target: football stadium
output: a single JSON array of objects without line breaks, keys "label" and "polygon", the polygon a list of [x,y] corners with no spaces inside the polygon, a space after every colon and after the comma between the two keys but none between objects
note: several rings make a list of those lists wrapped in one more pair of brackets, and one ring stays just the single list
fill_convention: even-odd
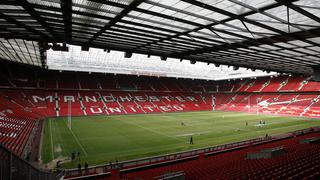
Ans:
[{"label": "football stadium", "polygon": [[0,180],[76,180],[80,179],[103,180],[174,180],[249,179],[320,179],[320,0],[0,0]]}]

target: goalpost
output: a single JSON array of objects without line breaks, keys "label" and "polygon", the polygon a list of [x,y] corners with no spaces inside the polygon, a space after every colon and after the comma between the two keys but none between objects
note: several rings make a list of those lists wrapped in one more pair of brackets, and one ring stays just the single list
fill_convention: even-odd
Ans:
[{"label": "goalpost", "polygon": [[250,114],[251,110],[251,104],[250,99],[251,95],[249,95],[248,98],[248,111]]},{"label": "goalpost", "polygon": [[216,97],[212,96],[212,111],[216,110],[215,109],[215,98]]},{"label": "goalpost", "polygon": [[72,119],[71,114],[72,113],[71,106],[71,102],[72,101],[68,100],[68,120],[67,124],[69,129],[71,130],[72,124],[71,117]]},{"label": "goalpost", "polygon": [[256,107],[256,114],[259,115],[259,102],[263,99],[261,98],[257,98],[256,101],[257,104],[256,105],[257,109]]}]

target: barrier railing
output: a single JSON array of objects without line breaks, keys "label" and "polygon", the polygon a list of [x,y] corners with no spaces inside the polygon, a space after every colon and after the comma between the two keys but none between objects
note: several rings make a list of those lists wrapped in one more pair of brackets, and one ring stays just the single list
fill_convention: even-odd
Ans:
[{"label": "barrier railing", "polygon": [[56,180],[60,179],[63,175],[64,173],[61,171],[49,172],[38,169],[40,168],[35,167],[28,162],[22,159],[11,152],[3,146],[0,143],[0,180],[13,180],[11,179],[17,180],[15,179],[24,180]]},{"label": "barrier railing", "polygon": [[284,134],[274,136],[262,137],[231,143],[209,147],[196,149],[188,151],[186,151],[170,154],[138,159],[134,160],[125,161],[114,164],[107,164],[89,167],[88,169],[68,169],[64,170],[65,178],[75,179],[78,177],[97,175],[106,175],[111,174],[112,169],[116,169],[122,172],[129,171],[134,169],[143,168],[154,165],[158,165],[164,163],[169,163],[198,157],[202,155],[205,156],[212,154],[249,146],[263,143],[287,138],[301,135],[313,132],[320,132],[320,127],[313,127],[310,128],[299,130]]}]

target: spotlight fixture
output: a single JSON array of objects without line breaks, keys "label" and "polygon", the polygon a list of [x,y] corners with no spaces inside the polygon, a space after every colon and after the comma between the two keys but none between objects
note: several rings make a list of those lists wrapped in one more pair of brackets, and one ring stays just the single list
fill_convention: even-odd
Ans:
[{"label": "spotlight fixture", "polygon": [[104,49],[104,52],[110,53],[111,50],[109,49]]},{"label": "spotlight fixture", "polygon": [[124,57],[127,58],[131,58],[132,57],[132,53],[130,52],[125,52]]},{"label": "spotlight fixture", "polygon": [[63,46],[62,46],[58,44],[54,43],[52,47],[52,50],[55,51],[68,51],[68,48],[65,43]]},{"label": "spotlight fixture", "polygon": [[59,51],[60,45],[59,45],[55,43],[53,43],[52,48],[53,51]]},{"label": "spotlight fixture", "polygon": [[68,52],[68,48],[65,43],[64,45],[63,43],[63,45],[60,50],[63,51]]},{"label": "spotlight fixture", "polygon": [[81,50],[84,51],[89,51],[89,46],[81,46]]},{"label": "spotlight fixture", "polygon": [[52,45],[51,45],[47,43],[42,43],[40,47],[41,47],[45,50],[50,50],[48,49],[52,48]]},{"label": "spotlight fixture", "polygon": [[167,59],[168,58],[164,56],[160,56],[160,58],[162,61],[166,61]]}]

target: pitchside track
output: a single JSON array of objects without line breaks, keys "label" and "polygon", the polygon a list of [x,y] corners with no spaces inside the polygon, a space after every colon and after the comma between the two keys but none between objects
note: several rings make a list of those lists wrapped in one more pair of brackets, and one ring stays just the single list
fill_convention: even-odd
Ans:
[{"label": "pitchside track", "polygon": [[[81,162],[87,161],[91,165],[109,163],[110,159],[113,163],[116,159],[120,161],[125,160],[176,152],[221,144],[259,137],[263,137],[267,134],[272,135],[320,125],[320,120],[304,118],[249,114],[245,113],[225,112],[206,112],[199,112],[132,115],[98,116],[92,117],[72,117],[72,130],[67,127],[67,118],[53,118],[46,121],[42,152],[42,158],[45,164],[54,159],[64,159],[71,156],[72,152],[80,152],[80,158]],[[66,163],[63,167],[74,167],[78,164],[79,160],[77,160],[72,163]],[[193,137],[194,145],[189,145],[190,136]],[[259,121],[265,121],[265,125],[259,125]]]}]

